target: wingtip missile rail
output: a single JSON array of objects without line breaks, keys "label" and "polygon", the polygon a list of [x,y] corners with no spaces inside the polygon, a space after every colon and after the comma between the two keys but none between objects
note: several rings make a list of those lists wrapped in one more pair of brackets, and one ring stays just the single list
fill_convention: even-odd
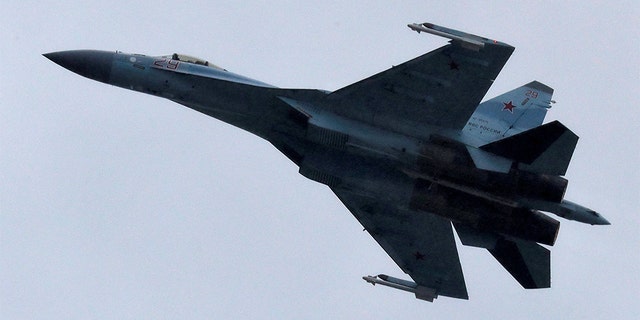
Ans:
[{"label": "wingtip missile rail", "polygon": [[409,292],[414,293],[417,299],[423,300],[431,302],[438,296],[434,289],[421,286],[411,281],[400,279],[383,274],[380,274],[376,276],[362,276],[363,280],[373,285],[378,284],[397,289]]},{"label": "wingtip missile rail", "polygon": [[478,51],[485,46],[483,42],[477,39],[473,39],[475,36],[450,29],[441,27],[430,23],[423,23],[421,24],[413,23],[408,25],[409,28],[419,33],[424,32],[443,37],[456,41],[461,43],[463,47],[473,50]]},{"label": "wingtip missile rail", "polygon": [[459,43],[463,47],[471,50],[478,51],[483,48],[487,44],[510,46],[496,40],[491,40],[486,38],[460,31],[436,25],[431,23],[426,22],[424,23],[411,23],[406,26],[419,33],[424,32],[447,38]]}]

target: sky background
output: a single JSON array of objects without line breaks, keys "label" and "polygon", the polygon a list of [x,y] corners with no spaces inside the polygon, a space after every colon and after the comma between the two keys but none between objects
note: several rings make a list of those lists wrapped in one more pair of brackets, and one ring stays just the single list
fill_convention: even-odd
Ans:
[{"label": "sky background", "polygon": [[[640,18],[637,1],[531,1],[517,5],[510,1],[462,1],[302,1],[7,1],[2,1],[0,97],[0,318],[5,319],[262,319],[634,319],[640,311],[640,218],[640,129]],[[613,225],[591,226],[561,219],[560,233],[552,252],[552,289],[526,291],[483,249],[458,246],[470,298],[469,302],[440,296],[433,304],[415,299],[412,294],[364,283],[362,275],[382,273],[407,278],[328,189],[297,174],[297,167],[262,139],[166,100],[102,84],[73,74],[43,57],[42,53],[74,49],[100,49],[160,55],[178,52],[199,56],[236,73],[279,86],[335,90],[446,44],[446,39],[410,31],[405,24],[426,21],[503,41],[517,48],[486,97],[489,98],[536,79],[554,88],[556,102],[546,121],[559,120],[581,137],[566,177],[570,180],[566,198],[601,212]]]}]

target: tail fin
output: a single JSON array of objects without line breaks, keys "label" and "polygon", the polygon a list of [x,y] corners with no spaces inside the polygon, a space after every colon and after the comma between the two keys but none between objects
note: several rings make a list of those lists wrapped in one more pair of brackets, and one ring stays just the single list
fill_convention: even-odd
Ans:
[{"label": "tail fin", "polygon": [[553,89],[537,81],[534,81],[525,85],[510,91],[499,96],[481,103],[472,115],[464,129],[464,132],[475,136],[486,143],[505,138],[541,125],[550,106],[551,100],[553,93]]}]

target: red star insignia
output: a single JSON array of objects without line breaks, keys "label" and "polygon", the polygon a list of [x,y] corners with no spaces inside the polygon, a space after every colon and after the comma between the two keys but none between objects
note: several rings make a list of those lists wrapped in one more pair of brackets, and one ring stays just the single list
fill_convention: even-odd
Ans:
[{"label": "red star insignia", "polygon": [[504,111],[505,110],[511,111],[509,112],[513,113],[513,109],[517,106],[514,106],[512,103],[512,101],[507,102],[509,103],[504,103],[503,102],[504,106],[502,110]]},{"label": "red star insignia", "polygon": [[425,254],[422,253],[418,251],[417,250],[414,254],[415,259],[418,260],[424,260],[425,258]]}]

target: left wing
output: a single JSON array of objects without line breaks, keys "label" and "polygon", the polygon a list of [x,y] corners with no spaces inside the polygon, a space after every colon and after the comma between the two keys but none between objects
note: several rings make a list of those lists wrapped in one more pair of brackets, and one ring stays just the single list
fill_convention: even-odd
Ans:
[{"label": "left wing", "polygon": [[441,295],[468,300],[468,296],[450,221],[430,213],[399,209],[394,205],[385,203],[377,199],[350,191],[334,188],[334,192],[345,205],[404,272],[410,275],[417,285],[435,291],[435,295]]},{"label": "left wing", "polygon": [[480,43],[478,47],[470,48],[466,42],[453,40],[447,45],[407,62],[331,93],[326,99],[335,107],[334,111],[348,117],[404,133],[414,133],[426,125],[455,129],[462,129],[484,96],[515,48],[503,43],[432,25],[428,25],[433,28],[439,28],[440,34],[464,36]]}]

